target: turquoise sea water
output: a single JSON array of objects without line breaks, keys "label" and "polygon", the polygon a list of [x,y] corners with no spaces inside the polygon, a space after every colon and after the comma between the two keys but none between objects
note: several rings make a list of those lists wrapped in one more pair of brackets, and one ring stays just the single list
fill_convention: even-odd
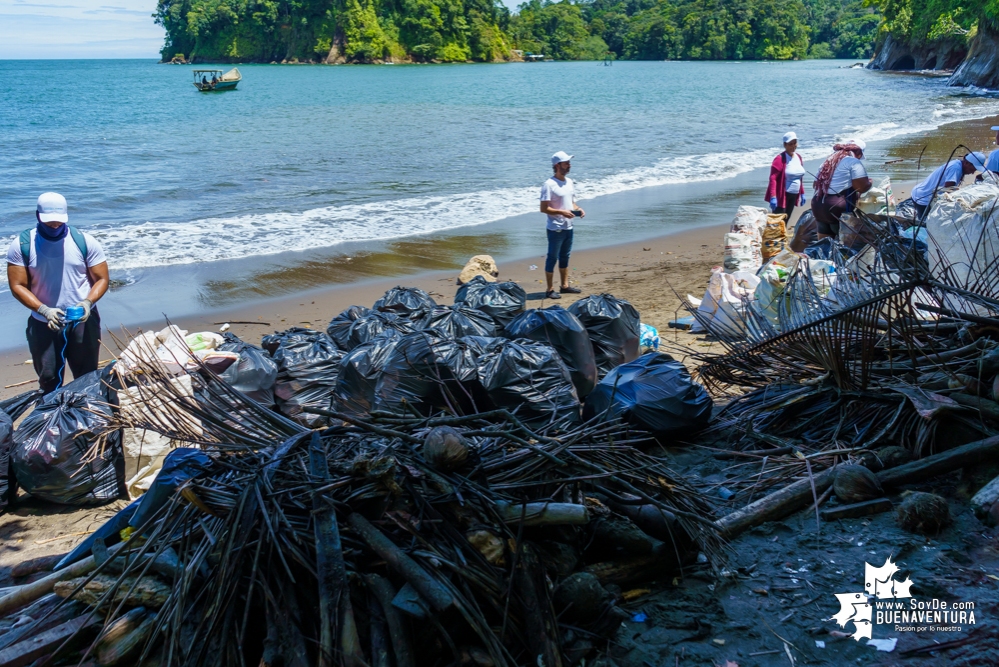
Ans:
[{"label": "turquoise sea water", "polygon": [[[669,192],[669,201],[720,189],[770,162],[786,130],[797,131],[805,157],[822,158],[834,140],[856,135],[872,142],[871,161],[885,140],[927,130],[946,122],[999,114],[999,100],[947,88],[944,79],[890,75],[853,68],[841,61],[762,63],[623,62],[429,66],[239,66],[244,78],[235,92],[200,94],[192,87],[190,68],[143,61],[0,61],[0,126],[4,127],[0,164],[0,236],[5,246],[16,232],[33,224],[34,199],[44,190],[61,191],[70,202],[72,223],[91,231],[105,244],[114,276],[155,292],[156,282],[169,279],[173,292],[184,293],[184,276],[234,272],[237,260],[294,262],[295,254],[464,228],[463,234],[487,233],[515,216],[537,210],[536,190],[550,172],[549,156],[558,149],[575,154],[572,171],[584,200],[618,202],[627,193]],[[603,243],[664,231],[639,215],[607,215],[600,228]],[[160,314],[135,302],[129,315]],[[3,282],[0,308],[13,305]],[[188,274],[156,267],[192,267]],[[128,302],[128,288],[117,299]]]}]

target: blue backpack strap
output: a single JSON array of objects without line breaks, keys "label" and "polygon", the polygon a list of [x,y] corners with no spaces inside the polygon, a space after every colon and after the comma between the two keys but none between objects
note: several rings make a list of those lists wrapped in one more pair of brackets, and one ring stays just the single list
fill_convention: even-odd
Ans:
[{"label": "blue backpack strap", "polygon": [[89,267],[87,263],[88,251],[87,243],[83,233],[75,227],[69,226],[68,229],[77,247],[80,251],[84,261],[85,265]]},{"label": "blue backpack strap", "polygon": [[19,238],[20,248],[23,262],[25,267],[28,267],[30,263],[31,239],[31,235],[32,229],[28,229],[21,232]]}]

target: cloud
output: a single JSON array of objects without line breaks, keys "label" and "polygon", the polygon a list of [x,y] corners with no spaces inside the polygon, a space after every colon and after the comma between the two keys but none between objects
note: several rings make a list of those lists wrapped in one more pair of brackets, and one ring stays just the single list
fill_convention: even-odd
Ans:
[{"label": "cloud", "polygon": [[156,0],[117,0],[115,5],[104,4],[106,0],[70,0],[73,4],[40,0],[0,0],[0,59],[114,58],[157,58],[164,41],[164,29],[154,23],[152,15],[156,9]]}]

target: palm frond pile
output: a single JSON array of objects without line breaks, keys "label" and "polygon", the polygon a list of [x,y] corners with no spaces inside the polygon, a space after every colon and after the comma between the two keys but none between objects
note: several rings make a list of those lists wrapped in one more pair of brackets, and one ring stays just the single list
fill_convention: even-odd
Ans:
[{"label": "palm frond pile", "polygon": [[[140,365],[130,379],[133,406],[119,413],[120,427],[143,428],[195,445],[208,460],[203,470],[180,485],[141,526],[134,526],[93,547],[95,568],[56,585],[56,592],[7,617],[28,616],[31,637],[56,628],[63,634],[35,656],[46,664],[197,665],[397,665],[572,665],[605,646],[624,616],[610,590],[660,578],[670,580],[701,553],[713,560],[721,550],[708,501],[659,460],[634,448],[651,437],[615,421],[594,421],[577,426],[530,428],[504,409],[463,416],[410,417],[376,413],[366,420],[322,410],[331,427],[315,432],[248,399],[206,369],[190,374],[190,388],[155,364]],[[0,650],[24,634],[0,619]]]}]

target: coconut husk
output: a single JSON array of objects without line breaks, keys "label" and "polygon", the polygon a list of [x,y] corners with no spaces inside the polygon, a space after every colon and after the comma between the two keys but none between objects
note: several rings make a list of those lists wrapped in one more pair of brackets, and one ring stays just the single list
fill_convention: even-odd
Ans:
[{"label": "coconut husk", "polygon": [[468,444],[458,431],[449,426],[439,426],[430,430],[424,440],[422,452],[425,461],[434,468],[442,472],[450,472],[460,469],[468,462],[470,454]]},{"label": "coconut husk", "polygon": [[844,465],[837,468],[834,483],[834,491],[840,500],[847,503],[855,503],[882,497],[884,492],[878,479],[869,469],[859,465]]},{"label": "coconut husk", "polygon": [[951,522],[948,502],[943,498],[934,494],[922,492],[914,492],[905,498],[896,511],[896,518],[900,526],[906,530],[926,535],[933,535],[938,533]]},{"label": "coconut husk", "polygon": [[595,575],[584,572],[578,572],[564,579],[554,591],[553,602],[556,613],[561,618],[563,614],[566,618],[585,623],[591,622],[599,618],[605,607],[611,603],[612,597],[603,587]]}]

